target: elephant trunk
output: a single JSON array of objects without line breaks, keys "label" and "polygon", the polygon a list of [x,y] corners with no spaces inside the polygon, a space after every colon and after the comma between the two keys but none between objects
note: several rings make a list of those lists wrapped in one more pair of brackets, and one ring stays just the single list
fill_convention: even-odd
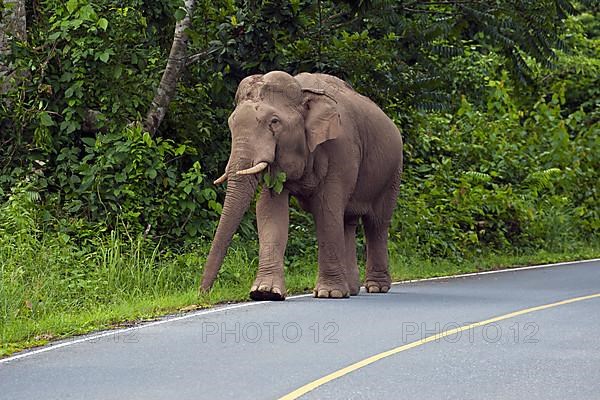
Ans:
[{"label": "elephant trunk", "polygon": [[[228,171],[228,185],[225,199],[220,219],[205,266],[201,286],[201,291],[206,291],[210,289],[220,269],[233,235],[237,229],[254,196],[258,181],[257,175],[239,175],[232,171]],[[251,166],[249,162],[240,170]]]}]

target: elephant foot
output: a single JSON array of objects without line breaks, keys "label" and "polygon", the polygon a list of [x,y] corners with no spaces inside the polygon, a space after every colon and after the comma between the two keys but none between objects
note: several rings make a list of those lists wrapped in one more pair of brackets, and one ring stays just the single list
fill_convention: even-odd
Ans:
[{"label": "elephant foot", "polygon": [[277,282],[271,278],[256,278],[256,279],[250,290],[250,299],[257,301],[281,301],[285,300],[286,294],[285,284],[281,281],[282,282]]},{"label": "elephant foot", "polygon": [[331,284],[318,282],[313,292],[315,298],[349,298],[350,292],[347,283],[343,283]]},{"label": "elephant foot", "polygon": [[359,294],[360,290],[360,284],[356,283],[358,284],[350,285],[349,286],[349,292],[350,296],[356,296]]},{"label": "elephant foot", "polygon": [[388,273],[386,273],[379,276],[367,276],[365,284],[366,291],[369,293],[387,293],[391,287],[391,279]]}]

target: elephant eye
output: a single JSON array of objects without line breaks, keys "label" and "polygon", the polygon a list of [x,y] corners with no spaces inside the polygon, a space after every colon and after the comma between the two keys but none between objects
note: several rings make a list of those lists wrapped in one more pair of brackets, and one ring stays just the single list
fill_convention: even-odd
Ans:
[{"label": "elephant eye", "polygon": [[275,117],[272,117],[269,124],[269,128],[273,135],[274,137],[276,133],[276,131],[279,131],[280,127],[279,125],[280,123],[281,122],[279,118],[274,116]]}]

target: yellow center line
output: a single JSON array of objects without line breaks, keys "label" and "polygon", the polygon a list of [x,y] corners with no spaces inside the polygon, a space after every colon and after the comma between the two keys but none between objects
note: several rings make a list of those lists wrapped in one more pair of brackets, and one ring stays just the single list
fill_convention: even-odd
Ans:
[{"label": "yellow center line", "polygon": [[457,328],[444,331],[417,341],[406,344],[372,356],[350,365],[307,384],[278,399],[281,400],[292,400],[297,399],[307,393],[327,383],[385,358],[439,339],[459,333],[463,331],[472,329],[533,312],[544,310],[550,308],[586,300],[600,297],[600,293],[596,294],[573,298],[557,302],[525,309],[506,314]]}]

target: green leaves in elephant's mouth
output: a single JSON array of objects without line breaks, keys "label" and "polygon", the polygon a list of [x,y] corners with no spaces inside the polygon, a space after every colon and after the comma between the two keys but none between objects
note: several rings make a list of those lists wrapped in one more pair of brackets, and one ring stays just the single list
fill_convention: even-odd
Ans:
[{"label": "green leaves in elephant's mouth", "polygon": [[263,182],[266,187],[272,190],[278,194],[282,193],[283,187],[284,182],[285,184],[286,178],[286,172],[278,172],[274,177],[270,171],[268,171],[263,174]]}]

